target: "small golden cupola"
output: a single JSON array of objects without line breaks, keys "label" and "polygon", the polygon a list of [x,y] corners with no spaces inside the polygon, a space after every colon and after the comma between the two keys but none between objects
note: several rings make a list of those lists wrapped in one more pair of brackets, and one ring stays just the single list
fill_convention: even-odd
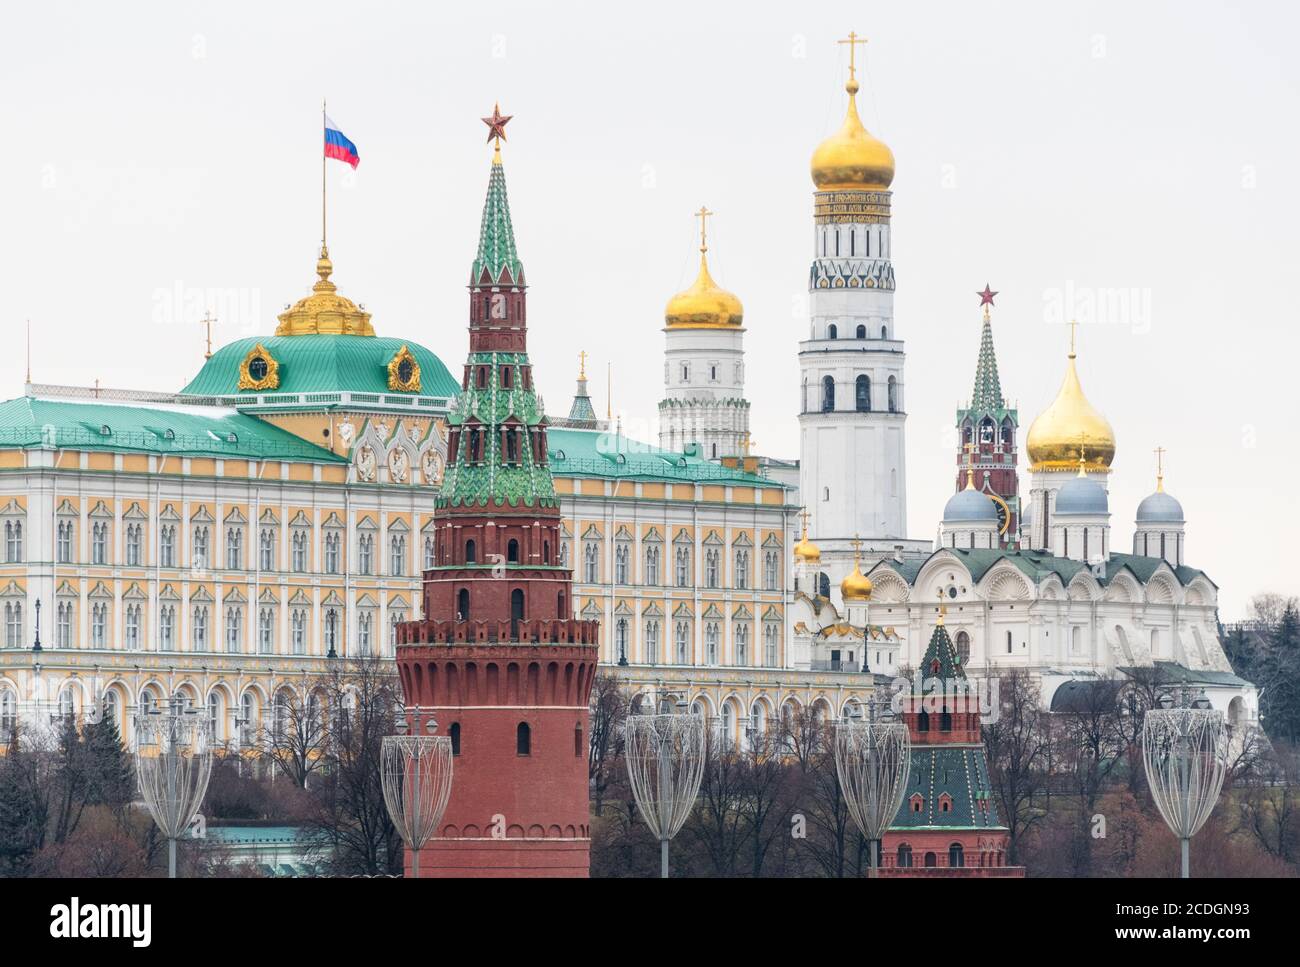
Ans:
[{"label": "small golden cupola", "polygon": [[816,148],[811,159],[811,177],[818,191],[840,191],[847,190],[884,191],[889,189],[895,173],[895,161],[892,151],[884,142],[870,134],[864,126],[857,111],[856,98],[860,85],[856,79],[855,56],[856,46],[867,42],[851,32],[846,42],[850,50],[849,78],[845,88],[849,96],[847,111],[840,129]]},{"label": "small golden cupola", "polygon": [[706,218],[713,213],[703,207],[695,215],[700,218],[700,266],[695,282],[687,289],[673,296],[667,304],[665,311],[665,326],[670,329],[739,329],[743,321],[743,305],[735,295],[719,286],[710,275],[707,260]]},{"label": "small golden cupola", "polygon": [[313,287],[312,294],[302,299],[278,316],[279,322],[275,336],[286,336],[324,334],[374,336],[375,332],[370,323],[371,315],[350,300],[338,294],[336,285],[330,279],[333,269],[326,245],[322,245],[316,268],[319,280]]},{"label": "small golden cupola", "polygon": [[802,532],[801,539],[795,544],[793,551],[796,562],[811,564],[820,562],[820,551],[816,544],[811,541],[808,536],[808,514],[805,510],[801,515],[802,523]]},{"label": "small golden cupola", "polygon": [[840,587],[842,597],[845,603],[869,601],[873,587],[872,581],[860,571],[860,539],[854,538],[854,569],[842,581]]},{"label": "small golden cupola", "polygon": [[1074,470],[1079,467],[1080,455],[1086,450],[1086,470],[1108,472],[1117,449],[1114,431],[1105,417],[1088,401],[1082,389],[1077,373],[1072,321],[1071,343],[1065,376],[1055,400],[1031,423],[1026,440],[1031,470]]}]

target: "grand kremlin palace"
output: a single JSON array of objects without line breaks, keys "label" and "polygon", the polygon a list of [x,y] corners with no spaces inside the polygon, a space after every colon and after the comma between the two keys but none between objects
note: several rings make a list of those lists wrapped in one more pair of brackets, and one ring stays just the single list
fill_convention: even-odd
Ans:
[{"label": "grand kremlin palace", "polygon": [[[24,396],[0,404],[0,511],[7,540],[0,577],[5,626],[0,659],[0,729],[108,711],[127,732],[132,711],[176,698],[207,707],[221,743],[253,742],[271,704],[307,687],[339,656],[373,653],[392,657],[395,625],[418,616],[422,568],[432,562],[431,512],[445,462],[446,416],[460,387],[436,355],[413,340],[377,336],[368,314],[337,292],[327,250],[321,250],[314,291],[280,316],[275,335],[243,339],[219,348],[179,393],[27,385]],[[575,568],[574,611],[602,622],[602,662],[657,690],[664,685],[736,723],[754,705],[819,701],[838,710],[870,689],[869,676],[793,666],[787,647],[792,570],[787,549],[795,520],[788,489],[737,460],[728,465],[631,441],[596,419],[582,378],[569,416],[553,419],[548,448],[564,513],[562,557]]]}]

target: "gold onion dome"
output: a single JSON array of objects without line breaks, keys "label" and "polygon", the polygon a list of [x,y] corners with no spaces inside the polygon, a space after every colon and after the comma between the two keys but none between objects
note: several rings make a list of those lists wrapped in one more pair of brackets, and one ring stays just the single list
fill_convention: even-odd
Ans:
[{"label": "gold onion dome", "polygon": [[733,294],[719,287],[709,273],[706,254],[708,249],[704,235],[703,218],[712,213],[702,208],[698,214],[701,218],[700,266],[696,280],[689,288],[673,296],[667,304],[665,311],[666,327],[684,329],[739,328],[743,320],[743,307],[741,301]]},{"label": "gold onion dome", "polygon": [[1081,449],[1086,455],[1085,466],[1087,470],[1108,472],[1115,454],[1116,444],[1114,432],[1108,421],[1085,397],[1076,370],[1074,350],[1069,353],[1066,375],[1055,399],[1031,424],[1026,440],[1026,446],[1032,470],[1072,470],[1078,468]]},{"label": "gold onion dome", "polygon": [[312,294],[302,299],[278,316],[279,322],[275,336],[286,336],[316,334],[333,334],[371,336],[376,335],[370,323],[371,314],[363,310],[350,300],[337,294],[337,287],[330,279],[333,269],[327,249],[323,244],[316,267],[319,280],[313,287]]},{"label": "gold onion dome", "polygon": [[855,555],[855,563],[853,571],[844,578],[840,586],[842,596],[845,601],[869,601],[873,587],[871,580],[865,575],[861,573],[859,563]]},{"label": "gold onion dome", "polygon": [[895,172],[895,160],[891,149],[883,142],[869,133],[860,120],[856,105],[856,95],[860,86],[852,75],[846,85],[849,101],[845,119],[839,131],[822,142],[813,153],[811,164],[812,179],[818,191],[863,190],[888,190]]},{"label": "gold onion dome", "polygon": [[816,563],[820,561],[820,549],[808,538],[806,518],[804,521],[801,539],[794,545],[793,552],[796,560],[805,563]]}]

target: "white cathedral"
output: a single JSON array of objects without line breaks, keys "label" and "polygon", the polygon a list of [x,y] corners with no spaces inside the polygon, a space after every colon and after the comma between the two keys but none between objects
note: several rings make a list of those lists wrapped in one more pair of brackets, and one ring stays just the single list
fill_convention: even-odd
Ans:
[{"label": "white cathedral", "polygon": [[[1115,451],[1115,432],[1081,390],[1073,338],[1059,395],[1032,423],[1025,443],[1030,469],[1027,501],[1019,497],[1017,415],[1002,396],[989,313],[995,294],[985,287],[983,329],[971,406],[958,411],[959,447],[954,488],[933,541],[907,538],[905,344],[893,313],[895,279],[889,230],[893,152],[864,128],[856,108],[857,81],[851,61],[844,124],[813,152],[814,250],[809,274],[810,330],[799,348],[801,387],[797,503],[804,507],[802,535],[792,535],[795,577],[788,623],[790,667],[870,673],[889,678],[918,664],[940,608],[964,662],[975,677],[995,677],[1014,667],[1028,669],[1040,680],[1044,704],[1059,708],[1088,684],[1143,668],[1170,688],[1202,693],[1236,725],[1256,721],[1256,688],[1233,674],[1218,636],[1217,586],[1204,572],[1185,563],[1185,514],[1158,474],[1156,490],[1137,506],[1130,554],[1114,549],[1108,483]],[[710,460],[748,457],[748,404],[744,398],[741,303],[709,276],[703,246],[696,284],[670,301],[666,315],[665,399],[660,403],[661,446],[676,449],[694,445]],[[778,478],[794,462],[759,459]]]}]

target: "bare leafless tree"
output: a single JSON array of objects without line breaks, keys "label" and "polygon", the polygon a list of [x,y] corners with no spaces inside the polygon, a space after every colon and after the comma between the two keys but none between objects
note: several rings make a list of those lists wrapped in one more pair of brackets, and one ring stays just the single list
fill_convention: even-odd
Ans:
[{"label": "bare leafless tree", "polygon": [[590,701],[589,742],[589,779],[593,808],[596,815],[601,815],[611,782],[621,777],[623,768],[622,759],[624,724],[629,713],[629,698],[626,690],[617,677],[607,674],[598,674],[594,680]]},{"label": "bare leafless tree", "polygon": [[1009,831],[1009,858],[1013,864],[1018,862],[1018,846],[1022,838],[1046,813],[1050,736],[1047,720],[1048,714],[1041,707],[1041,693],[1037,681],[1024,669],[1013,669],[998,681],[998,715],[982,727],[991,783],[997,796],[1001,817]]}]

